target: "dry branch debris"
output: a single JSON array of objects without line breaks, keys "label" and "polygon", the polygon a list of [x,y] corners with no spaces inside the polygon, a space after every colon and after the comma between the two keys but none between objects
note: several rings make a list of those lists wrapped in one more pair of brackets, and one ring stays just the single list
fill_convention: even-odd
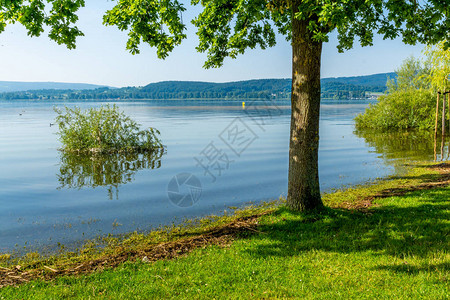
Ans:
[{"label": "dry branch debris", "polygon": [[61,266],[57,268],[46,266],[41,269],[22,271],[20,266],[11,269],[0,267],[0,288],[7,286],[15,286],[36,279],[51,280],[59,276],[88,274],[93,272],[115,267],[127,261],[131,261],[142,260],[145,256],[147,262],[152,262],[165,259],[171,259],[185,255],[193,250],[211,245],[228,246],[237,235],[244,232],[260,232],[255,229],[258,223],[258,218],[271,212],[265,212],[251,216],[238,218],[230,223],[214,229],[206,233],[173,241],[147,246],[149,247],[137,250],[132,250],[122,249],[116,253],[107,255],[103,257],[76,265]]}]

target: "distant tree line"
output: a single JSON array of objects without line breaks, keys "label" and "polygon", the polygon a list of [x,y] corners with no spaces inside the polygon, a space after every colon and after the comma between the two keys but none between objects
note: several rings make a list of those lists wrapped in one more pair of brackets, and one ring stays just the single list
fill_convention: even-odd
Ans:
[{"label": "distant tree line", "polygon": [[371,86],[357,85],[338,82],[328,82],[321,85],[321,97],[328,99],[364,99],[368,97],[367,92],[385,92],[387,86]]},{"label": "distant tree line", "polygon": [[[223,83],[194,82],[172,81],[153,83],[143,87],[139,87],[111,88],[105,87],[87,90],[70,90],[52,89],[36,90],[2,93],[0,95],[0,99],[12,100],[17,99],[60,100],[84,100],[97,99],[101,100],[112,99],[122,100],[133,99],[155,99],[159,100],[182,99],[245,99],[252,98],[275,99],[289,99],[291,90],[291,79],[264,79],[262,80],[253,80],[237,82]],[[385,92],[386,86],[357,85],[333,81],[329,81],[322,84],[322,98],[335,99],[363,99],[367,97],[365,92]]]}]

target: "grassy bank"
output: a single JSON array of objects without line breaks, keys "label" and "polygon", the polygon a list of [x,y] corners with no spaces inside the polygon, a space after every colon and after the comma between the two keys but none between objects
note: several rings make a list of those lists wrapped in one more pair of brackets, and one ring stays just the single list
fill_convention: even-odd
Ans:
[{"label": "grassy bank", "polygon": [[[4,262],[3,267],[21,277],[25,271],[34,274],[29,283],[1,288],[0,295],[1,299],[97,298],[134,298],[138,299],[159,298],[256,298],[296,297],[317,298],[425,298],[444,299],[449,297],[450,283],[450,208],[449,193],[450,165],[441,164],[436,166],[416,165],[406,174],[371,184],[325,195],[324,199],[329,208],[323,211],[306,214],[290,212],[283,207],[267,206],[240,212],[236,215],[214,220],[208,219],[198,226],[173,229],[149,237],[137,235],[121,242],[112,242],[105,252],[88,251],[84,254],[62,255],[58,258],[24,261]],[[22,263],[20,270],[14,271],[13,264]]]}]

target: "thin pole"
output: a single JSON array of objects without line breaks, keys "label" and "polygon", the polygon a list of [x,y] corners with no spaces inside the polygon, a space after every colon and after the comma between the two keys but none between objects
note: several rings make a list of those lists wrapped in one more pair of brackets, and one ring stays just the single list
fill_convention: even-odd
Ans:
[{"label": "thin pole", "polygon": [[436,110],[435,123],[435,127],[434,144],[434,161],[438,160],[437,159],[437,134],[438,120],[439,102],[439,91],[437,94]]},{"label": "thin pole", "polygon": [[445,94],[443,98],[442,121],[442,132],[441,149],[441,160],[445,159],[444,158],[444,154],[443,149],[444,151],[445,135],[445,109],[446,107]]},{"label": "thin pole", "polygon": [[[447,98],[448,110],[449,126],[449,133],[450,131],[450,91],[447,91]],[[447,158],[450,158],[450,140],[449,138],[448,147],[448,151]],[[445,99],[445,94],[444,96],[444,101]]]}]

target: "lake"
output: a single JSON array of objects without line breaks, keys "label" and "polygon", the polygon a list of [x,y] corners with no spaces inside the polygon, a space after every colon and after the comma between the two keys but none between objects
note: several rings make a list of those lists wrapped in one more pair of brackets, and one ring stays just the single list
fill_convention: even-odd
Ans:
[{"label": "lake", "polygon": [[[150,230],[159,226],[181,222],[185,219],[221,213],[232,208],[285,196],[287,191],[288,157],[290,110],[288,101],[246,101],[245,110],[240,101],[145,101],[113,102],[144,127],[154,127],[160,130],[162,143],[166,146],[166,154],[120,156],[98,159],[61,155],[56,126],[50,126],[56,115],[52,107],[77,106],[82,108],[97,107],[108,102],[0,101],[0,241],[0,252],[30,248],[51,247],[59,243],[69,245],[101,235]],[[325,192],[392,174],[397,166],[392,162],[402,158],[433,159],[433,147],[429,136],[410,134],[375,135],[354,132],[353,117],[364,110],[370,101],[340,101],[324,100],[321,105],[319,167],[321,189]]]}]

